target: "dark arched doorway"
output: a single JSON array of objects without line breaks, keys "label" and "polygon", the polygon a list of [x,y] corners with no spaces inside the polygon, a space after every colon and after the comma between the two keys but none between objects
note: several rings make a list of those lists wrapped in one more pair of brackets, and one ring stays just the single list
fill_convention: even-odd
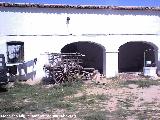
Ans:
[{"label": "dark arched doorway", "polygon": [[155,65],[156,67],[157,61],[155,60],[159,59],[157,57],[158,55],[157,51],[157,47],[154,45],[150,43],[144,42],[129,42],[125,44],[121,46],[120,46],[119,50],[118,61],[118,66],[119,72],[141,72],[143,71],[143,67],[146,65],[146,61],[150,61],[151,63],[150,65],[154,67]]},{"label": "dark arched doorway", "polygon": [[100,71],[98,72],[105,74],[105,65],[106,67],[105,62],[106,62],[105,49],[104,47],[98,44],[91,42],[73,42],[75,43],[68,44],[61,49],[61,52],[64,53],[73,53],[78,52],[85,55],[84,59],[83,57],[83,62],[82,66],[88,68],[94,68],[98,70]]}]

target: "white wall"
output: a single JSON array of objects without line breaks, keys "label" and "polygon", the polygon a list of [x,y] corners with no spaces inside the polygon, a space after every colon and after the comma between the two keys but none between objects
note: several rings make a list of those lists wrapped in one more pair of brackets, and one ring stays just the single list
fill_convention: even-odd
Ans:
[{"label": "white wall", "polygon": [[[132,36],[119,35],[119,36],[99,36],[94,37],[80,36],[55,36],[47,37],[35,36],[30,37],[24,36],[0,37],[1,40],[3,40],[7,39],[7,41],[13,40],[22,41],[24,42],[25,60],[26,61],[33,60],[31,59],[37,58],[37,77],[41,77],[44,75],[44,71],[42,70],[43,66],[47,61],[47,56],[43,55],[40,54],[43,54],[45,52],[60,52],[63,47],[67,44],[74,42],[81,41],[89,41],[97,43],[103,45],[106,49],[106,59],[106,76],[108,77],[112,77],[118,73],[118,50],[121,45],[126,43],[130,41],[146,41],[151,42],[158,46],[159,44],[160,46],[160,36],[151,36],[145,35],[147,36],[140,36],[142,35],[136,36],[132,35]],[[2,44],[4,45],[1,45],[1,51],[5,51],[5,49],[6,44]],[[160,53],[159,55],[159,62],[160,60]],[[2,46],[3,48],[4,50],[2,50]]]},{"label": "white wall", "polygon": [[[159,30],[160,22],[160,13],[155,11],[132,11],[101,10],[96,10],[74,9],[50,9],[42,8],[44,9],[32,8],[0,8],[0,16],[1,20],[0,25],[0,35],[8,35],[12,34],[19,35],[39,35],[62,34],[67,34],[68,32],[74,34],[160,34],[160,28]],[[67,26],[66,22],[67,16],[70,17],[70,23],[67,28]]]},{"label": "white wall", "polygon": [[[24,42],[25,60],[26,61],[36,58],[38,59],[36,68],[37,72],[37,78],[44,76],[44,71],[41,69],[46,62],[46,56],[40,54],[47,52],[60,52],[61,48],[70,43],[80,41],[89,41],[94,42],[100,44],[105,47],[106,51],[110,53],[106,54],[106,76],[111,77],[118,73],[118,50],[120,46],[130,41],[147,41],[153,43],[159,47],[160,45],[160,13],[155,11],[150,12],[146,11],[125,11],[101,10],[67,9],[50,9],[42,8],[44,9],[32,8],[0,8],[0,53],[6,54],[6,41],[20,41]],[[66,22],[67,16],[70,17],[70,22],[67,26]],[[103,35],[88,35],[86,34],[105,34]],[[160,62],[160,53],[157,58]],[[107,35],[109,34],[116,34],[114,35]],[[127,35],[120,35],[122,34],[129,34]],[[73,35],[67,35],[71,33]],[[132,35],[134,34],[140,34],[138,35]],[[61,36],[65,34],[67,36]]]}]

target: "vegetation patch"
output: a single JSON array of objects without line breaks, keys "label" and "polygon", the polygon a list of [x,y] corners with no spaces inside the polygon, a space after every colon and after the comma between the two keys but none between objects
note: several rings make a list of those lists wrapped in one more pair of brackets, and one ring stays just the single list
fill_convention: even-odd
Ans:
[{"label": "vegetation patch", "polygon": [[[160,118],[160,113],[158,109],[160,105],[158,96],[150,96],[154,98],[153,102],[144,102],[146,101],[144,97],[137,93],[144,92],[143,94],[147,94],[146,90],[152,85],[160,85],[159,80],[151,80],[147,79],[145,80],[134,80],[122,81],[114,80],[104,85],[103,88],[99,88],[99,83],[98,85],[91,82],[86,84],[81,81],[70,82],[61,84],[47,86],[42,84],[32,85],[23,84],[19,82],[16,82],[13,87],[8,88],[8,90],[4,92],[4,91],[0,92],[0,113],[5,115],[10,114],[10,115],[15,114],[26,114],[37,115],[35,114],[43,115],[54,114],[56,113],[60,115],[75,115],[74,120],[105,120],[109,119],[114,120],[137,119],[155,119]],[[128,86],[133,87],[129,84],[134,84],[142,89],[136,89],[137,87],[133,90],[128,88]],[[158,94],[159,87],[153,87]],[[139,102],[137,106],[135,105],[136,101]],[[33,119],[29,117],[26,119]],[[145,88],[145,91],[141,90]],[[51,119],[50,117],[45,119]],[[34,119],[39,119],[38,117]],[[114,110],[113,108],[116,106]],[[11,119],[13,118],[8,118]]]},{"label": "vegetation patch", "polygon": [[132,84],[138,85],[139,88],[147,88],[153,85],[157,85],[155,86],[160,85],[160,80],[155,80],[145,79],[143,80],[131,80],[123,81],[121,84],[125,86],[129,86],[127,85]]},{"label": "vegetation patch", "polygon": [[57,108],[66,109],[73,107],[72,103],[65,101],[64,97],[70,95],[77,93],[77,91],[81,89],[82,85],[82,83],[74,83],[69,85],[60,85],[50,88],[47,89],[45,88],[41,85],[35,85],[33,86],[25,84],[17,83],[15,83],[14,87],[10,88],[9,88],[7,92],[1,92],[0,94],[1,98],[0,103],[1,107],[0,108],[0,114],[5,113],[23,113],[32,111],[33,112],[45,112],[46,108],[49,109]]},{"label": "vegetation patch", "polygon": [[102,95],[98,94],[98,95],[93,94],[89,95],[83,94],[83,95],[79,97],[75,97],[70,100],[73,102],[77,102],[90,105],[93,104],[98,103],[96,102],[103,101],[109,99],[107,95],[101,94]]},{"label": "vegetation patch", "polygon": [[85,111],[85,114],[84,112],[80,112],[79,115],[81,119],[86,120],[107,120],[107,112],[105,111],[98,111],[88,110],[90,111]]}]

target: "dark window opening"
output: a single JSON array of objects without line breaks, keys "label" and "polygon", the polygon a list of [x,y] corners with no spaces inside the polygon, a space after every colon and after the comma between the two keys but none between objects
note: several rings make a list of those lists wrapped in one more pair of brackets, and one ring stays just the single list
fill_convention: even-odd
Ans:
[{"label": "dark window opening", "polygon": [[105,74],[105,57],[106,59],[105,54],[105,48],[102,46],[95,43],[89,42],[77,42],[69,44],[65,46],[61,49],[62,54],[63,53],[73,53],[77,52],[85,55],[84,59],[83,57],[83,62],[82,66],[85,68],[95,68],[95,69],[100,71],[98,72]]},{"label": "dark window opening", "polygon": [[[156,58],[157,54],[158,56],[157,49],[156,47],[149,44],[150,43],[140,42],[129,42],[125,44],[121,46],[120,45],[118,59],[118,64],[119,72],[141,72],[143,71],[143,67],[154,67],[156,66],[156,62],[157,56]],[[148,63],[150,64],[145,64]]]},{"label": "dark window opening", "polygon": [[10,41],[12,42],[7,42],[7,59],[8,63],[17,63],[25,61],[24,60],[24,42],[16,41]]}]

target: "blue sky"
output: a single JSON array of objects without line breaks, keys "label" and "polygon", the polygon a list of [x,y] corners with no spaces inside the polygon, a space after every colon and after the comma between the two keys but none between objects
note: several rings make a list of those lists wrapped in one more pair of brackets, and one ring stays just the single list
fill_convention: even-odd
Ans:
[{"label": "blue sky", "polygon": [[8,2],[23,3],[38,3],[53,4],[64,4],[79,5],[107,5],[122,6],[160,6],[160,0],[0,0],[0,2]]}]

